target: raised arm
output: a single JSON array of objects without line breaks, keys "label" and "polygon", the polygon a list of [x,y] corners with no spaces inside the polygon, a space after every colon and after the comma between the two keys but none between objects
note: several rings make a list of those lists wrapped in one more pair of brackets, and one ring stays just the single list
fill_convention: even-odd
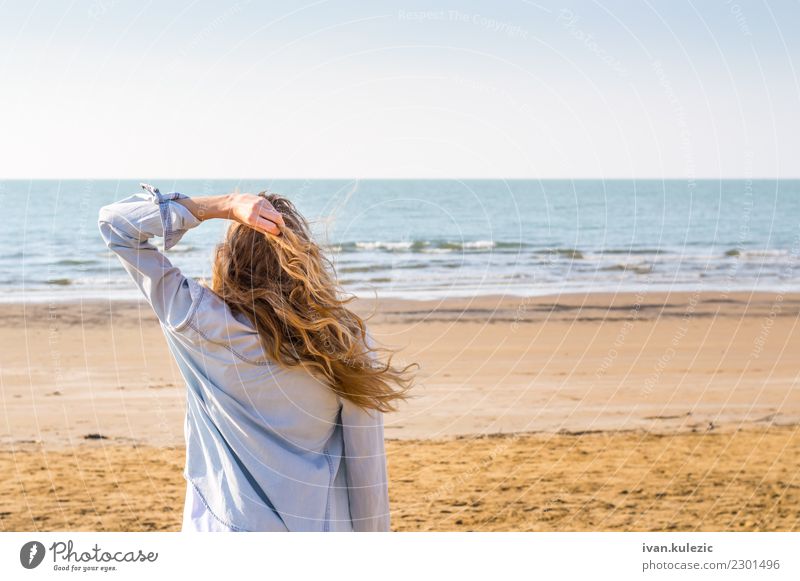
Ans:
[{"label": "raised arm", "polygon": [[193,198],[177,193],[161,194],[157,188],[143,184],[144,193],[135,195],[101,208],[99,216],[99,229],[108,247],[118,256],[126,270],[140,289],[162,323],[174,329],[179,329],[187,320],[201,294],[199,286],[195,281],[184,276],[149,240],[154,237],[163,237],[163,251],[170,250],[186,232],[204,220],[214,218],[228,218],[265,232],[278,235],[282,220],[267,201],[258,196],[250,194],[233,194]]},{"label": "raised arm", "polygon": [[153,308],[160,321],[169,327],[178,328],[191,312],[194,300],[199,298],[197,283],[185,277],[149,240],[154,237],[163,237],[162,249],[167,250],[175,245],[188,230],[199,224],[199,220],[177,201],[187,196],[176,193],[162,195],[157,188],[142,184],[145,193],[134,195],[99,209],[99,229],[108,248],[116,254],[127,271]]}]

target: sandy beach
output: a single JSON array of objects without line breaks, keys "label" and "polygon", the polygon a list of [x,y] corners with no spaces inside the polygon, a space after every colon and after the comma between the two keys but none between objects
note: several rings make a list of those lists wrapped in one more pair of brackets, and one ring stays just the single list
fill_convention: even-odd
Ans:
[{"label": "sandy beach", "polygon": [[[414,399],[386,420],[395,530],[797,530],[800,526],[800,431],[800,329],[800,294],[704,292],[700,293],[594,294],[532,298],[492,297],[438,301],[364,300],[357,307],[363,314],[374,312],[370,327],[379,341],[402,349],[399,359],[422,364]],[[0,304],[0,381],[3,415],[0,421],[0,463],[5,475],[0,496],[0,530],[178,530],[183,500],[183,385],[155,318],[145,303]]]}]

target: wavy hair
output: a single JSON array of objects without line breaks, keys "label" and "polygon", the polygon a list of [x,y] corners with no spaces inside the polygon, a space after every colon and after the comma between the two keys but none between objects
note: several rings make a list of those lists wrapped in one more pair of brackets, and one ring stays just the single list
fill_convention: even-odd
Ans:
[{"label": "wavy hair", "polygon": [[[364,320],[346,307],[355,297],[345,295],[338,284],[332,264],[312,238],[308,223],[289,200],[279,195],[262,192],[260,196],[266,198],[282,216],[285,224],[280,236],[265,234],[238,223],[232,223],[222,244],[217,245],[210,288],[225,301],[232,311],[242,313],[254,324],[266,353],[284,367],[303,367],[326,381],[334,392],[363,408],[386,412],[395,410],[397,401],[406,398],[411,385],[413,364],[402,367],[391,364],[394,351],[373,345],[368,337]],[[388,355],[382,362],[379,353]]]}]

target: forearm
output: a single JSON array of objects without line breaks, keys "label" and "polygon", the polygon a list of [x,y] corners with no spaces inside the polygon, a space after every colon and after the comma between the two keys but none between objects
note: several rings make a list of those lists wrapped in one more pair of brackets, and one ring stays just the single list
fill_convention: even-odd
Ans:
[{"label": "forearm", "polygon": [[231,195],[225,193],[224,195],[206,196],[181,199],[177,201],[193,214],[194,217],[201,221],[212,219],[232,219],[232,212]]},{"label": "forearm", "polygon": [[283,218],[264,197],[245,193],[189,198],[183,198],[175,201],[183,206],[199,221],[217,218],[232,220],[265,233],[280,235],[280,229],[284,224]]}]

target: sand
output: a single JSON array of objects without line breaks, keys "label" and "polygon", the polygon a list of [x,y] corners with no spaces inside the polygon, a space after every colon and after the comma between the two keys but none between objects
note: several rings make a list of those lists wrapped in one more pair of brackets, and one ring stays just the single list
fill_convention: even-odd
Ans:
[{"label": "sand", "polygon": [[[428,440],[394,440],[387,443],[391,485],[392,529],[402,531],[783,531],[800,529],[800,431],[795,427],[770,427],[735,431],[661,435],[627,432],[607,432],[575,436],[532,434]],[[126,445],[102,441],[83,443],[71,449],[48,449],[40,445],[0,453],[0,468],[5,476],[0,491],[0,530],[51,531],[179,531],[185,484],[181,476],[183,448]]]},{"label": "sand", "polygon": [[[398,359],[422,364],[414,399],[386,420],[395,530],[797,530],[799,526],[800,388],[800,296],[789,293],[703,293],[593,294],[535,298],[495,297],[422,302],[387,300],[359,303],[359,311],[376,313],[369,326],[380,341],[403,348]],[[177,530],[183,501],[183,388],[157,323],[144,303],[0,305],[0,464],[5,475],[0,493],[0,530]]]}]

